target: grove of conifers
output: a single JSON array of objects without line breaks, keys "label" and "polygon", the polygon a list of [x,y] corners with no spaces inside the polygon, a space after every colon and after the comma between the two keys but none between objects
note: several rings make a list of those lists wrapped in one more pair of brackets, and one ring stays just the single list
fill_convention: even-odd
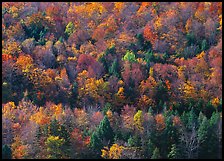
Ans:
[{"label": "grove of conifers", "polygon": [[98,158],[113,159],[160,159],[173,159],[222,158],[222,2],[217,2],[2,2],[2,158],[8,158],[19,159],[23,158],[38,159],[66,159],[70,158],[81,159],[94,159]]}]

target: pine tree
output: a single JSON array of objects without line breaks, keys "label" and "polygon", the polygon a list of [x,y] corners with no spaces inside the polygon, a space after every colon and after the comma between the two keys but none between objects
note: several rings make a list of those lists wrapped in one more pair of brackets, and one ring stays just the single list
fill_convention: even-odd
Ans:
[{"label": "pine tree", "polygon": [[71,22],[70,21],[66,27],[65,32],[67,39],[74,31],[74,24]]},{"label": "pine tree", "polygon": [[156,147],[153,152],[153,154],[151,158],[152,159],[159,159],[160,157],[160,153],[158,148]]},{"label": "pine tree", "polygon": [[109,120],[107,116],[104,116],[104,118],[100,123],[99,128],[98,126],[99,135],[101,138],[105,138],[108,142],[109,140],[111,144],[112,143],[114,138],[114,133],[112,128],[111,128]]},{"label": "pine tree", "polygon": [[92,133],[90,140],[90,146],[93,150],[94,152],[94,156],[99,156],[101,153],[101,149],[103,148],[103,144],[98,132],[99,131],[96,131]]},{"label": "pine tree", "polygon": [[50,136],[57,136],[61,138],[62,139],[64,139],[62,146],[61,144],[63,151],[64,155],[68,157],[70,156],[71,151],[70,147],[71,145],[69,132],[66,129],[64,125],[60,125],[58,121],[54,118],[51,122],[49,126],[49,132],[48,132]]},{"label": "pine tree", "polygon": [[176,144],[172,144],[171,150],[168,155],[168,158],[171,159],[177,159],[178,157],[178,150]]},{"label": "pine tree", "polygon": [[49,159],[60,159],[64,158],[63,150],[62,146],[65,142],[66,141],[62,138],[57,137],[59,136],[49,136],[47,139],[47,141],[45,143],[47,147],[47,152],[49,153],[48,156]]},{"label": "pine tree", "polygon": [[[200,147],[199,147],[199,158],[206,158],[206,155],[207,155],[207,150],[209,149],[208,144],[206,143],[206,140],[208,139],[208,128],[209,128],[209,123],[207,119],[204,115],[198,115],[200,116],[198,120],[201,121],[201,120],[199,120],[199,119],[202,119],[202,122],[199,124],[199,129],[198,129],[198,138],[200,143]],[[203,117],[203,118],[202,118]]]},{"label": "pine tree", "polygon": [[3,145],[2,150],[2,159],[12,159],[12,152],[10,147],[7,146],[9,145]]},{"label": "pine tree", "polygon": [[124,61],[135,62],[137,61],[135,55],[132,51],[127,51],[124,57],[123,58]]},{"label": "pine tree", "polygon": [[109,74],[113,75],[119,78],[120,77],[119,70],[119,64],[117,59],[115,59],[112,64],[109,68]]},{"label": "pine tree", "polygon": [[147,147],[148,145],[148,156],[151,158],[153,154],[153,149],[155,149],[155,145],[152,143],[151,139],[149,139],[148,143]]}]

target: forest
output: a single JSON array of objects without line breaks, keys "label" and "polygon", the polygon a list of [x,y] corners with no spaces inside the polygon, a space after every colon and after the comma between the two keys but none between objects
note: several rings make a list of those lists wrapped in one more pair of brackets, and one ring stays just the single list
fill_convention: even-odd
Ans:
[{"label": "forest", "polygon": [[2,2],[2,159],[222,159],[222,2]]}]

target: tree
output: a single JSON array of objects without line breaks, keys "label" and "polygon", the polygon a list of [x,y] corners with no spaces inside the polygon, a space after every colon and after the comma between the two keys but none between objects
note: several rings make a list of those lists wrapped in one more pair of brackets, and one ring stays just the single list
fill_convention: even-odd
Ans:
[{"label": "tree", "polygon": [[200,122],[199,123],[198,134],[198,138],[200,143],[199,152],[199,158],[207,158],[207,151],[210,147],[210,145],[208,145],[206,141],[208,140],[206,139],[210,139],[208,137],[209,123],[206,117],[207,116],[204,116],[201,112],[200,115],[202,117]]},{"label": "tree", "polygon": [[150,25],[146,25],[144,29],[143,35],[146,40],[149,41],[151,41],[149,42],[153,45],[158,37],[156,33],[153,31]]},{"label": "tree", "polygon": [[100,124],[100,123],[103,119],[103,114],[99,111],[95,112],[94,111],[91,117],[91,124],[95,125],[96,126]]},{"label": "tree", "polygon": [[153,152],[153,154],[151,158],[152,159],[160,159],[160,153],[158,148],[156,147]]},{"label": "tree", "polygon": [[47,141],[45,143],[47,147],[47,152],[49,153],[47,157],[49,158],[47,159],[63,159],[64,157],[62,150],[62,145],[63,145],[65,141],[62,137],[60,140],[59,136],[49,136],[47,139]]},{"label": "tree", "polygon": [[31,38],[34,37],[37,42],[41,37],[41,34],[40,34],[42,31],[43,35],[47,32],[47,26],[45,17],[42,16],[40,12],[39,13],[33,14],[29,17],[25,23],[22,23],[23,28],[27,36]]},{"label": "tree", "polygon": [[109,68],[109,74],[116,76],[118,79],[120,77],[119,66],[118,60],[116,59],[115,59],[112,64]]},{"label": "tree", "polygon": [[191,127],[190,131],[185,130],[187,129],[183,129],[183,131],[181,133],[180,142],[181,140],[181,146],[183,153],[184,158],[193,159],[193,158],[197,158],[198,156],[199,141],[198,138],[195,125]]},{"label": "tree", "polygon": [[218,131],[218,123],[220,119],[220,114],[216,112],[213,112],[211,117],[209,121],[209,130],[208,128],[209,133],[208,138],[206,142],[209,150],[208,150],[206,155],[208,159],[209,158],[218,158],[218,153],[220,152],[216,149],[219,149],[219,139],[218,134],[219,136]]},{"label": "tree", "polygon": [[94,156],[99,156],[100,155],[100,151],[103,147],[103,144],[101,138],[100,139],[99,133],[100,132],[96,131],[92,133],[90,140],[90,147],[93,149],[94,153],[95,151]]},{"label": "tree", "polygon": [[107,116],[104,116],[103,120],[100,122],[100,124],[98,128],[99,132],[99,136],[102,138],[103,138],[107,139],[105,140],[108,141],[108,145],[111,145],[113,141],[114,137],[114,133],[112,128],[111,128],[109,120]]},{"label": "tree", "polygon": [[70,101],[71,108],[73,109],[77,101],[78,95],[78,86],[77,82],[74,82],[72,85],[72,93],[71,93],[69,101]]},{"label": "tree", "polygon": [[83,129],[87,127],[89,123],[88,115],[84,109],[80,109],[76,108],[74,110],[75,122],[77,127],[81,129]]},{"label": "tree", "polygon": [[178,150],[176,144],[172,144],[171,150],[170,151],[168,155],[168,158],[171,159],[178,159],[179,158],[178,154]]},{"label": "tree", "polygon": [[148,50],[145,54],[144,60],[146,61],[146,67],[149,71],[150,67],[150,64],[155,61],[155,57],[153,51],[152,50]]},{"label": "tree", "polygon": [[131,147],[141,147],[141,140],[140,135],[139,137],[136,133],[134,136],[130,136],[130,138],[128,140],[128,145]]},{"label": "tree", "polygon": [[136,128],[138,130],[142,133],[144,129],[143,126],[143,115],[141,110],[137,110],[139,111],[134,115],[134,125]]},{"label": "tree", "polygon": [[131,132],[134,128],[134,122],[135,108],[133,106],[125,105],[123,108],[123,110],[121,112],[122,125],[125,130],[126,128],[129,132],[131,129]]},{"label": "tree", "polygon": [[114,134],[113,130],[110,125],[110,123],[106,115],[105,115],[103,119],[100,123],[100,124],[96,130],[92,133],[90,141],[90,146],[93,150],[95,152],[95,156],[98,157],[100,156],[101,148],[102,150],[103,146],[108,146],[112,145],[114,138]]},{"label": "tree", "polygon": [[25,159],[27,156],[27,150],[28,146],[26,145],[24,145],[24,144],[19,137],[20,136],[16,136],[15,138],[14,136],[14,141],[11,146],[12,152],[12,158],[15,159]]},{"label": "tree", "polygon": [[150,50],[152,46],[150,42],[145,40],[142,34],[138,34],[136,35],[137,41],[137,48],[138,46],[140,51],[141,50],[145,51]]},{"label": "tree", "polygon": [[106,159],[120,159],[122,155],[122,152],[124,148],[123,146],[119,146],[118,144],[114,144],[110,147],[109,151],[107,148],[105,148],[101,150],[102,152],[101,158],[102,157]]},{"label": "tree", "polygon": [[2,150],[2,159],[12,159],[12,153],[11,148],[7,145],[3,145]]},{"label": "tree", "polygon": [[124,61],[135,62],[137,61],[135,55],[132,51],[126,51],[126,53],[124,57],[123,58]]},{"label": "tree", "polygon": [[74,29],[74,24],[71,22],[69,22],[66,27],[65,32],[67,38],[74,32],[75,28]]},{"label": "tree", "polygon": [[70,136],[68,132],[64,126],[65,125],[61,125],[54,117],[53,121],[52,119],[48,128],[49,129],[48,134],[52,136],[58,136],[63,139],[65,140],[63,141],[65,146],[67,146],[65,150],[68,151],[69,151],[70,141]]}]

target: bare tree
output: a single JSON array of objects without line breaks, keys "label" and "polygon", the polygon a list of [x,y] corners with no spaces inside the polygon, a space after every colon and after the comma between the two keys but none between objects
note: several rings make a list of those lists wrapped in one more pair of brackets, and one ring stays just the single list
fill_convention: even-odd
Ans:
[{"label": "bare tree", "polygon": [[197,126],[193,125],[191,130],[189,131],[188,132],[186,128],[184,128],[180,139],[181,139],[181,144],[184,151],[184,155],[186,155],[185,157],[189,159],[192,159],[197,158],[198,155],[199,141],[197,134],[196,127]]}]

